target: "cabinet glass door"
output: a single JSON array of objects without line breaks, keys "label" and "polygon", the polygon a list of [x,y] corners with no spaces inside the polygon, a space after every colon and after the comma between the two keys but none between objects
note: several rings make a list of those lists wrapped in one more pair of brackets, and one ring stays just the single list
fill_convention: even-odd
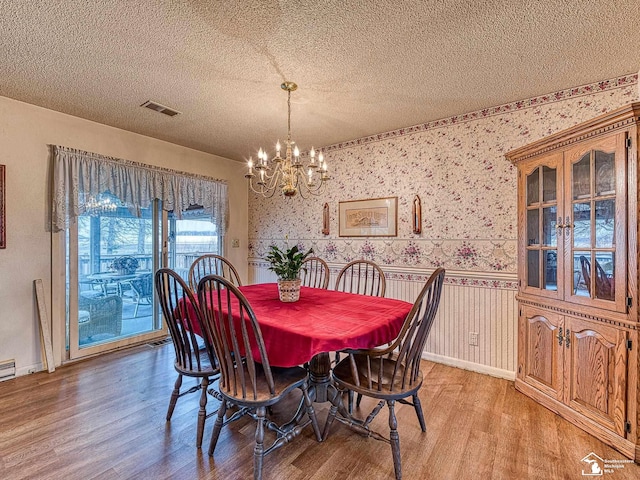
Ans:
[{"label": "cabinet glass door", "polygon": [[581,303],[596,303],[608,309],[624,309],[624,297],[627,293],[616,290],[624,290],[625,274],[624,260],[626,255],[626,238],[624,229],[616,228],[617,219],[626,219],[625,194],[625,168],[624,135],[617,135],[602,140],[588,148],[576,149],[569,154],[568,183],[570,187],[570,199],[566,202],[570,206],[564,232],[570,247],[571,274],[568,278],[571,282],[570,294],[574,301]]},{"label": "cabinet glass door", "polygon": [[552,158],[550,162],[537,166],[526,174],[524,181],[524,188],[525,214],[524,223],[526,262],[526,272],[524,280],[524,289],[533,289],[545,291],[549,294],[556,295],[559,289],[558,278],[559,259],[558,250],[558,223],[561,215],[558,202],[559,178],[559,172],[556,161]]}]

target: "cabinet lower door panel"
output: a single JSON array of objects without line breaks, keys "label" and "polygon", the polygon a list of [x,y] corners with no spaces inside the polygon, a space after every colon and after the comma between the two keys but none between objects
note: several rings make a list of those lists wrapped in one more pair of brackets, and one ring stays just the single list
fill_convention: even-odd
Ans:
[{"label": "cabinet lower door panel", "polygon": [[520,319],[522,323],[520,331],[525,333],[520,339],[520,346],[521,355],[520,364],[523,369],[521,377],[524,381],[550,396],[562,401],[563,378],[562,373],[562,348],[558,339],[562,337],[561,328],[561,317],[555,314],[527,307],[523,309],[523,314]]},{"label": "cabinet lower door panel", "polygon": [[567,386],[565,402],[572,408],[620,435],[624,435],[627,357],[626,342],[626,332],[606,325],[592,323],[572,318],[567,324],[568,334],[570,342],[567,361],[570,362],[564,372],[569,376],[564,380]]}]

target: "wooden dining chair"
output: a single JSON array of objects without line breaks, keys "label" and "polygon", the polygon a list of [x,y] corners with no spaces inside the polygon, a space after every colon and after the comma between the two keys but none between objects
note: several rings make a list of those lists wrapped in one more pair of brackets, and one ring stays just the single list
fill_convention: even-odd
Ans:
[{"label": "wooden dining chair", "polygon": [[335,290],[344,292],[383,297],[385,296],[386,284],[384,272],[376,263],[368,260],[355,260],[344,266],[338,275],[335,286]]},{"label": "wooden dining chair", "polygon": [[[205,422],[207,415],[206,409],[208,385],[220,375],[213,347],[211,342],[193,332],[203,332],[202,321],[202,316],[193,292],[179,275],[171,269],[164,268],[158,270],[155,275],[155,286],[161,308],[170,333],[175,352],[175,358],[174,367],[178,374],[170,400],[166,420],[170,421],[178,399],[187,394],[200,391],[200,407],[198,415],[196,438],[196,447],[201,448]],[[183,376],[191,377],[197,379],[197,385],[181,392]]]},{"label": "wooden dining chair", "polygon": [[191,266],[188,275],[190,288],[195,292],[197,290],[199,281],[204,277],[208,275],[219,275],[229,280],[238,287],[242,285],[239,274],[231,262],[224,257],[213,254],[205,254],[196,259]]},{"label": "wooden dining chair", "polygon": [[[416,412],[422,431],[426,433],[426,427],[418,393],[423,381],[423,376],[420,368],[421,356],[438,308],[446,270],[439,268],[429,278],[408,314],[396,339],[388,346],[371,349],[351,350],[345,351],[348,355],[333,368],[332,377],[334,384],[342,391],[349,390],[380,401],[365,420],[356,419],[334,399],[323,433],[323,440],[327,436],[332,422],[336,419],[349,426],[360,434],[390,443],[392,451],[396,479],[401,479],[400,443],[395,412],[395,402],[412,405]],[[370,424],[386,402],[388,407],[390,434],[387,438],[370,429]],[[336,415],[339,408],[341,415]],[[407,400],[411,396],[412,401]]]},{"label": "wooden dining chair", "polygon": [[[353,293],[372,296],[385,297],[386,283],[384,272],[375,262],[363,259],[353,261],[344,266],[339,273],[336,281],[335,290],[349,293]],[[352,412],[353,398],[353,391],[348,392],[349,404],[349,411]],[[334,363],[338,364],[340,360],[340,352],[336,352]],[[358,404],[362,396],[358,395]]]},{"label": "wooden dining chair", "polygon": [[301,273],[301,285],[314,288],[328,289],[330,273],[327,263],[319,257],[308,257],[303,263]]},{"label": "wooden dining chair", "polygon": [[[308,373],[303,367],[279,368],[271,367],[259,323],[246,298],[232,282],[220,276],[212,275],[203,278],[198,285],[199,302],[202,307],[205,333],[212,338],[217,357],[220,361],[220,374],[219,390],[223,399],[213,430],[208,454],[213,455],[223,425],[242,417],[245,413],[257,421],[254,451],[254,479],[261,479],[264,456],[293,440],[310,423],[319,442],[321,436],[315,412],[308,391]],[[279,402],[297,387],[301,390],[308,420],[302,423],[292,421],[280,426],[266,417],[267,408]],[[276,434],[272,444],[265,448],[265,427]],[[239,410],[225,422],[227,403],[237,406]]]}]

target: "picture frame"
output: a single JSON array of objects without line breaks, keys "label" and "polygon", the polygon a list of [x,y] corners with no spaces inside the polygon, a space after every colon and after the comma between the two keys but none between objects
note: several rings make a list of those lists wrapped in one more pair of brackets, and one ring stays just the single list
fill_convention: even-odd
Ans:
[{"label": "picture frame", "polygon": [[6,216],[5,203],[6,199],[5,190],[5,165],[0,165],[0,249],[6,248]]},{"label": "picture frame", "polygon": [[339,237],[393,237],[397,236],[397,197],[385,197],[372,199],[343,201],[339,202]]}]

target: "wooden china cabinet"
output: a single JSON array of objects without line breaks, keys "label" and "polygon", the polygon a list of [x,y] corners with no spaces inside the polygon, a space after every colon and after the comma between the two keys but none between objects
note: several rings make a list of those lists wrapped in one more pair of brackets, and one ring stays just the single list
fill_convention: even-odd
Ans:
[{"label": "wooden china cabinet", "polygon": [[518,256],[519,302],[517,389],[636,461],[640,463],[640,417],[638,372],[639,368],[638,273],[638,159],[640,103],[635,103],[507,153],[507,158],[518,167]]}]

